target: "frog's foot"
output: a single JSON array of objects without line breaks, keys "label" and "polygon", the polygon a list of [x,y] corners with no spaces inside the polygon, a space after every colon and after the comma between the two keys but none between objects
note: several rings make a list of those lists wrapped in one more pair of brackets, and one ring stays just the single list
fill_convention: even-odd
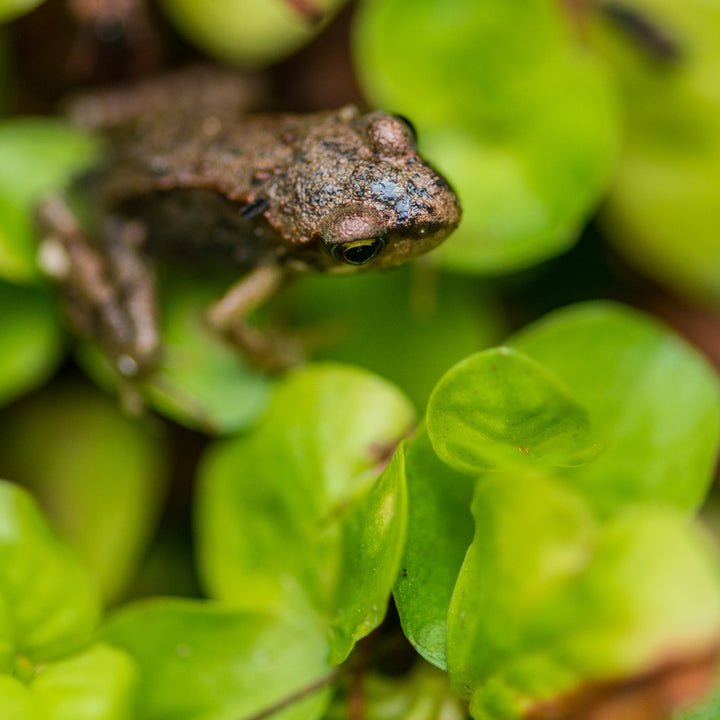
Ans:
[{"label": "frog's foot", "polygon": [[80,334],[97,340],[120,374],[131,379],[150,374],[157,364],[159,356],[159,338],[157,328],[153,273],[138,251],[142,241],[142,229],[132,224],[109,223],[106,229],[109,235],[105,253],[89,242],[71,210],[61,197],[53,195],[42,201],[36,212],[41,234],[39,261],[42,270],[60,286],[63,297],[63,308],[73,328]]},{"label": "frog's foot", "polygon": [[250,313],[287,283],[290,277],[285,269],[278,265],[266,265],[258,268],[229,289],[227,293],[208,310],[208,319],[211,326],[230,343],[241,351],[246,359],[255,367],[270,372],[280,372],[301,363],[305,355],[301,341],[297,338],[280,334],[265,333],[250,325],[247,320]]}]

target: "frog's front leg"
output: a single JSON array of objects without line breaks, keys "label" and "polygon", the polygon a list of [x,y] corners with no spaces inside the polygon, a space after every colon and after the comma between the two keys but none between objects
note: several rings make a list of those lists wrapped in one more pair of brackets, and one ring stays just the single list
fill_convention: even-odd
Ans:
[{"label": "frog's front leg", "polygon": [[247,359],[256,367],[272,372],[284,370],[301,362],[303,354],[299,341],[287,336],[262,332],[248,324],[248,317],[256,308],[271,297],[292,278],[291,274],[280,265],[270,264],[260,266],[230,288],[222,298],[209,308],[208,317],[210,323],[216,331],[241,350]]},{"label": "frog's front leg", "polygon": [[140,252],[145,230],[136,223],[111,218],[103,229],[106,236],[102,245],[95,245],[90,242],[66,202],[57,194],[42,201],[38,208],[37,216],[41,234],[39,255],[41,268],[59,284],[62,292],[64,309],[76,331],[97,341],[122,375],[130,378],[149,374],[157,365],[160,347],[155,294],[155,281],[151,268]]}]

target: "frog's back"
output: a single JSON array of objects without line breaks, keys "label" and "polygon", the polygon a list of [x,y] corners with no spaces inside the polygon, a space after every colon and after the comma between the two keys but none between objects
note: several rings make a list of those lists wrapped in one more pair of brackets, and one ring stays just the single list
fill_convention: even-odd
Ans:
[{"label": "frog's back", "polygon": [[445,179],[418,155],[411,127],[401,118],[377,112],[360,115],[355,107],[307,115],[247,115],[236,107],[188,106],[185,95],[181,108],[169,108],[166,103],[149,113],[133,114],[107,126],[106,131],[110,140],[107,160],[97,176],[98,203],[107,213],[136,219],[145,224],[148,249],[178,257],[184,254],[204,259],[217,254],[225,261],[246,264],[292,260],[296,265],[317,270],[346,272],[363,267],[391,267],[432,249],[456,227],[461,212],[456,198]]}]

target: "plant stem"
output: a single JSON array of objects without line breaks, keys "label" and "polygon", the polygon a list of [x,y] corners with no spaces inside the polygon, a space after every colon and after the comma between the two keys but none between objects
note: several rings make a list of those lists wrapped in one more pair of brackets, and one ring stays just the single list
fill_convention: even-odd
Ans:
[{"label": "plant stem", "polygon": [[311,695],[330,684],[345,672],[346,668],[338,668],[316,681],[285,697],[255,714],[242,719],[244,720],[265,720],[274,714]]}]

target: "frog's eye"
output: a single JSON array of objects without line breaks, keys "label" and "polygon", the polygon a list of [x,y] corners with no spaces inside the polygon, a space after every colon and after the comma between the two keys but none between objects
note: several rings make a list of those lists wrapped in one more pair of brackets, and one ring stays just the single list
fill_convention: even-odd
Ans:
[{"label": "frog's eye", "polygon": [[384,247],[385,243],[384,238],[371,238],[334,245],[332,249],[332,254],[338,259],[345,263],[352,265],[363,265],[375,258]]}]

